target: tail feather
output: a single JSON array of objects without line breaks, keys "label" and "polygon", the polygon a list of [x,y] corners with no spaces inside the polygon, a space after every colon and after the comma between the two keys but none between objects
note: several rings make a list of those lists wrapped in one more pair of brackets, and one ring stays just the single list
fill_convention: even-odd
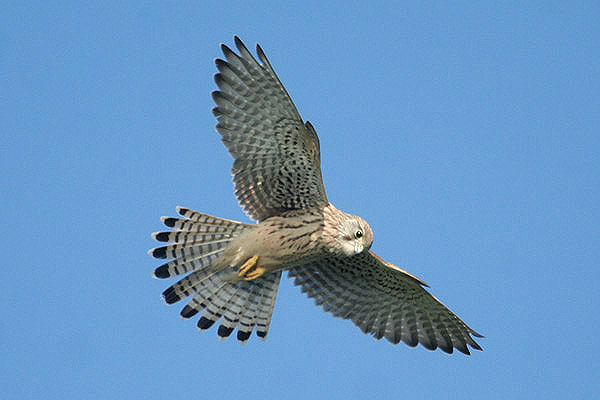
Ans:
[{"label": "tail feather", "polygon": [[205,283],[203,282],[200,287],[196,290],[196,294],[189,300],[185,307],[181,310],[180,315],[183,319],[187,319],[199,313],[211,303],[216,292],[222,288],[227,282],[222,282],[210,281]]},{"label": "tail feather", "polygon": [[161,217],[162,223],[168,227],[184,232],[218,233],[238,233],[249,227],[253,226],[248,224],[242,224],[233,226],[223,225],[204,224],[204,223],[184,218],[168,217]]},{"label": "tail feather", "polygon": [[256,335],[265,340],[269,327],[282,272],[278,272],[264,276],[253,281],[255,283],[252,291],[246,300],[242,312],[239,316],[238,340],[243,343],[247,341],[254,327],[256,327]]},{"label": "tail feather", "polygon": [[219,334],[219,336],[227,336],[238,326],[242,314],[246,309],[246,303],[251,293],[249,282],[239,282],[238,295],[235,296],[223,313],[223,318],[220,325],[223,326],[223,333],[228,332],[230,333],[227,335],[223,335]]},{"label": "tail feather", "polygon": [[169,244],[148,251],[154,258],[173,259],[155,269],[154,276],[158,278],[165,278],[188,274],[164,291],[163,296],[166,303],[171,304],[189,296],[193,296],[181,311],[181,317],[186,319],[202,313],[197,325],[200,330],[209,329],[216,321],[221,320],[217,333],[220,339],[228,337],[237,328],[237,338],[242,343],[247,341],[255,327],[257,335],[264,339],[267,334],[282,272],[269,274],[251,281],[231,281],[231,276],[236,276],[238,272],[228,268],[223,269],[212,265],[223,253],[232,240],[243,231],[255,226],[218,218],[177,206],[177,211],[183,218],[162,217],[163,224],[175,230],[164,232],[157,232],[152,235],[155,240]]},{"label": "tail feather", "polygon": [[164,279],[196,271],[207,266],[222,254],[224,250],[219,250],[204,254],[196,258],[191,258],[187,257],[182,259],[175,259],[156,268],[153,272],[153,276],[156,278]]},{"label": "tail feather", "polygon": [[166,259],[174,259],[193,258],[225,248],[232,239],[228,238],[229,239],[224,239],[210,242],[189,244],[183,243],[177,243],[151,249],[147,252],[155,258]]},{"label": "tail feather", "polygon": [[209,304],[207,304],[203,312],[203,317],[211,320],[217,322],[222,316],[224,311],[229,305],[232,299],[236,294],[239,286],[234,284],[223,282],[221,288],[214,293]]},{"label": "tail feather", "polygon": [[261,300],[259,310],[257,317],[257,334],[262,340],[266,339],[271,320],[281,276],[281,270],[275,274],[268,276],[269,281],[265,284],[261,293]]},{"label": "tail feather", "polygon": [[209,215],[178,206],[176,208],[178,214],[190,220],[198,222],[204,225],[220,226],[237,227],[243,229],[248,227],[252,227],[254,225],[239,222]]},{"label": "tail feather", "polygon": [[261,311],[261,318],[264,322],[260,327],[257,333],[259,337],[265,340],[268,333],[272,317],[277,295],[279,285],[280,281],[279,277],[274,283],[269,292],[270,296]]},{"label": "tail feather", "polygon": [[222,320],[217,333],[219,338],[223,339],[231,335],[234,329],[238,328],[238,341],[246,343],[255,327],[258,336],[263,339],[267,336],[281,274],[278,272],[271,275],[265,276],[252,281],[228,282],[222,281],[218,275],[203,281],[197,293],[188,303],[181,312],[182,317],[188,318],[203,310],[202,315],[202,323],[198,324],[201,330],[207,329],[217,321]]},{"label": "tail feather", "polygon": [[213,242],[227,239],[231,239],[235,236],[231,233],[201,233],[193,232],[171,231],[165,232],[156,232],[152,234],[152,238],[160,242],[184,244],[203,243]]},{"label": "tail feather", "polygon": [[[245,302],[242,313],[240,316],[239,325],[237,334],[237,338],[240,343],[246,343],[248,340],[254,328],[255,324],[255,317],[257,313],[258,309],[257,298],[259,296],[260,288],[259,286],[253,286],[250,290],[249,295]],[[262,279],[262,277],[258,279]]]},{"label": "tail feather", "polygon": [[210,268],[210,266],[208,267],[191,273],[178,281],[163,292],[163,297],[167,304],[172,304],[201,290],[206,288],[206,290],[214,290],[207,295],[209,296],[219,288],[214,289],[216,284],[213,278],[216,275],[222,273],[222,271],[216,271]]}]

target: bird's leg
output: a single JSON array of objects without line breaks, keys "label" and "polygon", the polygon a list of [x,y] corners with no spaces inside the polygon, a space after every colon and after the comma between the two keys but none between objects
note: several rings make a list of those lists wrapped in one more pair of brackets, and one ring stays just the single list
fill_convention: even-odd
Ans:
[{"label": "bird's leg", "polygon": [[247,260],[240,268],[238,275],[241,279],[246,281],[253,280],[261,276],[266,272],[265,268],[257,266],[258,259],[258,255],[255,255]]}]

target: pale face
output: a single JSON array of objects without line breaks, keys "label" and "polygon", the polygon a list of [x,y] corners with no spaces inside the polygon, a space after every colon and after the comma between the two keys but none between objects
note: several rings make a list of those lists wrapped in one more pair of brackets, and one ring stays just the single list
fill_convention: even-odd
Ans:
[{"label": "pale face", "polygon": [[371,228],[365,220],[359,217],[348,215],[349,218],[345,219],[338,227],[338,232],[339,234],[338,241],[341,246],[342,253],[348,256],[352,256],[366,250],[370,249],[373,241],[373,234]]}]

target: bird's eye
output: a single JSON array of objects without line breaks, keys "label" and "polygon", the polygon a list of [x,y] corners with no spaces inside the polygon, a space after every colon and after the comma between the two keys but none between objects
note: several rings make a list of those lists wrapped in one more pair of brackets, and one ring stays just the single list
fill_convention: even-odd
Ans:
[{"label": "bird's eye", "polygon": [[363,231],[359,229],[355,233],[355,238],[358,239],[362,238],[363,236]]}]

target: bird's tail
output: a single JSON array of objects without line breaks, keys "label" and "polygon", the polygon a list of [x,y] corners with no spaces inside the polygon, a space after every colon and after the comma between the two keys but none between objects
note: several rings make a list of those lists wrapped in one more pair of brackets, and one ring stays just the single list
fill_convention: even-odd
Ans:
[{"label": "bird's tail", "polygon": [[206,330],[222,317],[217,333],[220,339],[226,338],[238,327],[237,338],[242,343],[247,342],[255,326],[257,337],[266,338],[281,276],[281,272],[266,274],[254,280],[233,282],[225,278],[231,272],[226,269],[214,267],[213,263],[225,250],[232,240],[242,232],[255,226],[234,221],[218,218],[177,206],[177,211],[183,218],[162,217],[162,222],[174,230],[166,232],[157,232],[152,235],[157,241],[169,243],[165,246],[150,249],[149,254],[156,258],[172,260],[154,269],[153,276],[161,279],[188,274],[163,292],[164,301],[169,305],[189,296],[193,296],[179,314],[182,318],[187,319],[203,311],[197,325],[200,330]]}]

